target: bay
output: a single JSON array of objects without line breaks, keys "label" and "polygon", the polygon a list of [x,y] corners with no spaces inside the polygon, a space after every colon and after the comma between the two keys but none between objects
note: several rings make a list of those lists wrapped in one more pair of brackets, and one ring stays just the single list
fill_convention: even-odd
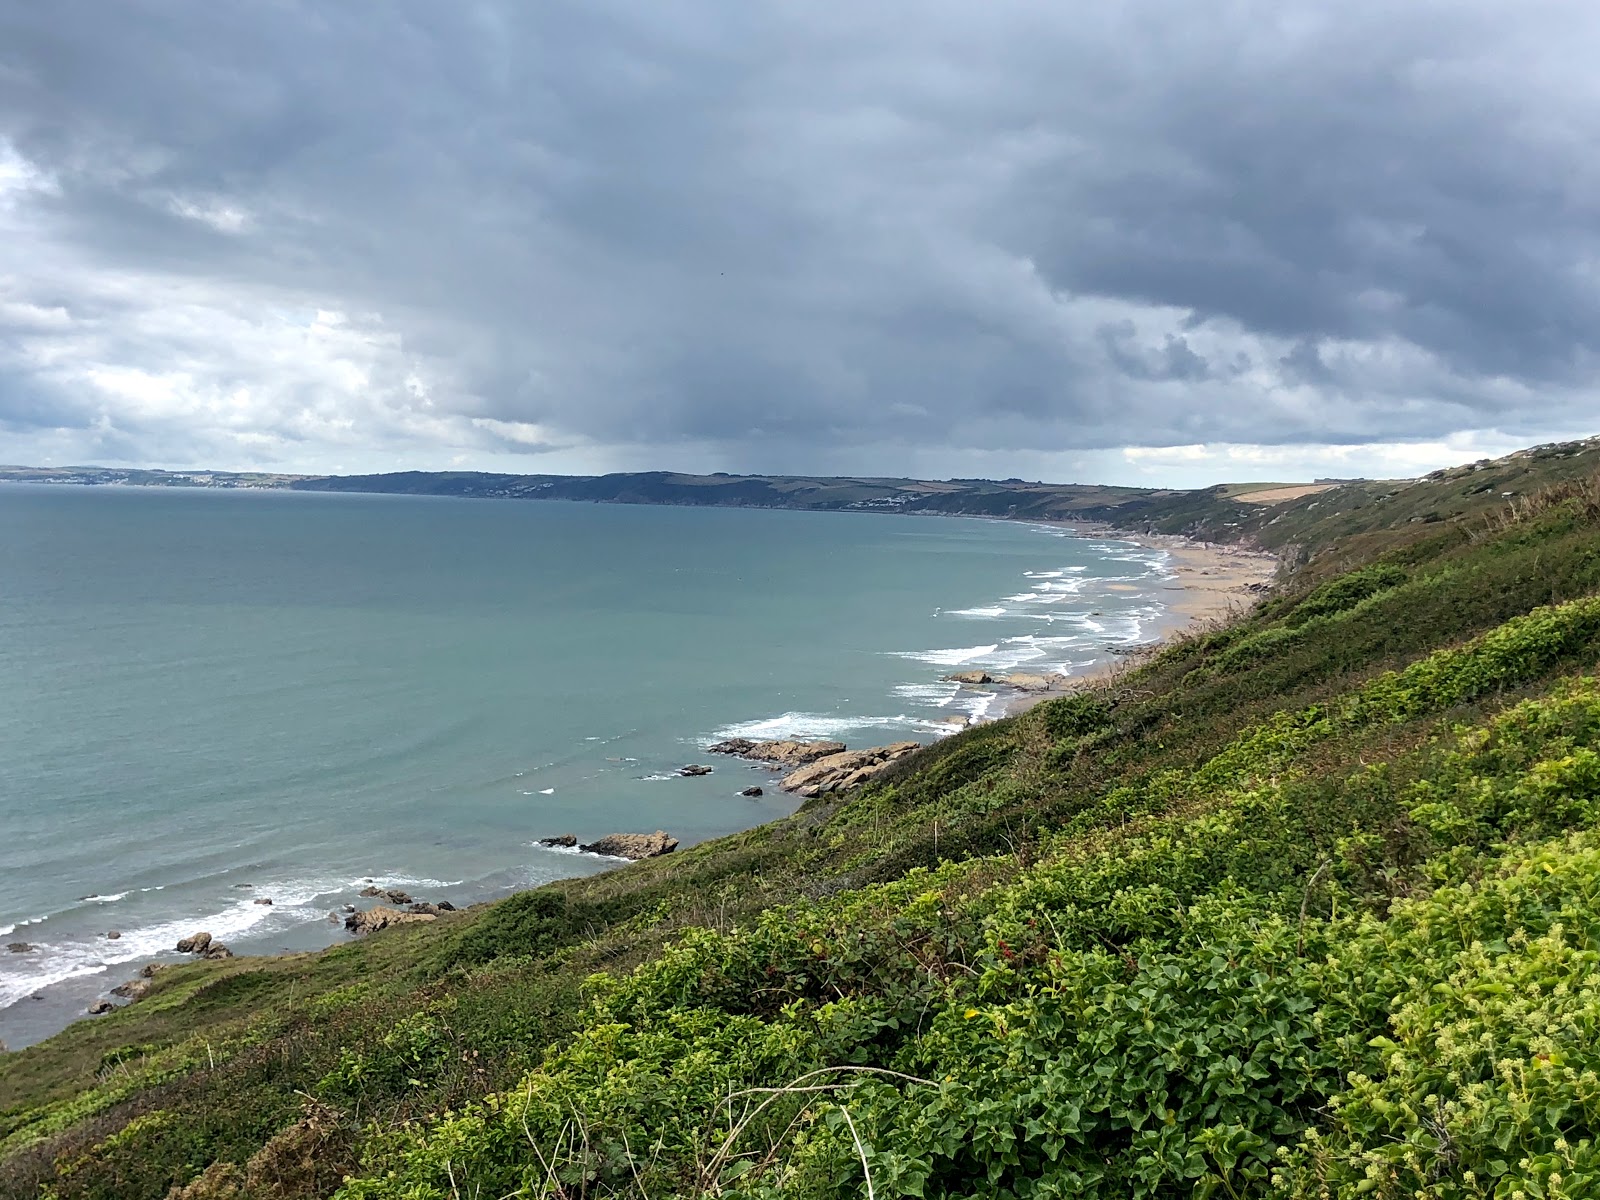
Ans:
[{"label": "bay", "polygon": [[[539,836],[666,829],[687,844],[775,818],[796,806],[763,772],[703,752],[719,736],[833,736],[855,747],[948,733],[953,719],[981,717],[988,698],[938,680],[952,669],[1075,671],[1158,630],[1165,555],[1126,542],[1025,523],[888,515],[208,490],[9,486],[0,491],[0,942],[29,942],[35,950],[0,954],[0,1037],[15,1047],[49,1034],[182,935],[204,927],[242,953],[309,948],[343,936],[327,915],[369,882],[461,904],[616,863],[536,846]],[[713,774],[680,779],[677,767],[704,760]]]}]

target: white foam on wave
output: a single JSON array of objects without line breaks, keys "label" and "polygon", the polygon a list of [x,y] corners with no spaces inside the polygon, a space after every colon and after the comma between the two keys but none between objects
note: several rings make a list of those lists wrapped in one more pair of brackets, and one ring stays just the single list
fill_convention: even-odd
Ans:
[{"label": "white foam on wave", "polygon": [[949,615],[982,618],[990,618],[1004,616],[1008,610],[1004,605],[995,605],[993,606],[983,606],[958,610],[950,610]]},{"label": "white foam on wave", "polygon": [[665,781],[682,777],[675,773],[656,773],[640,777],[642,781]]},{"label": "white foam on wave", "polygon": [[582,857],[586,859],[595,859],[625,863],[635,861],[622,856],[606,855],[584,850],[577,846],[553,846],[545,845],[537,841],[531,841],[523,844],[530,847],[550,853]]},{"label": "white foam on wave", "polygon": [[777,716],[731,724],[700,740],[702,745],[735,738],[746,738],[754,740],[809,740],[838,737],[851,731],[868,728],[926,730],[935,727],[935,723],[907,715],[868,717],[842,717],[826,714],[799,712],[787,712]]},{"label": "white foam on wave", "polygon": [[998,693],[975,694],[970,701],[963,706],[967,711],[969,724],[977,724],[986,720],[990,711],[1000,698]]},{"label": "white foam on wave", "polygon": [[[248,893],[211,912],[159,921],[147,926],[121,929],[119,939],[80,935],[64,938],[42,937],[29,954],[0,955],[0,1009],[46,987],[127,963],[173,952],[177,941],[203,929],[222,943],[258,932],[260,927],[296,925],[324,919],[331,902],[368,884],[389,888],[442,888],[458,886],[463,882],[402,875],[376,875],[356,879],[322,877],[261,882]],[[6,929],[44,922],[47,916]],[[272,905],[254,903],[257,898],[272,898]]]},{"label": "white foam on wave", "polygon": [[523,844],[529,847],[549,853],[584,857],[589,858],[606,858],[611,856],[595,855],[580,850],[578,846],[555,846],[545,845],[538,841],[531,841]]},{"label": "white foam on wave", "polygon": [[443,888],[461,886],[464,880],[447,881],[425,877],[416,877],[404,875],[379,876],[363,876],[359,881],[344,886],[363,886],[369,884],[389,888]]},{"label": "white foam on wave", "polygon": [[962,690],[961,684],[942,681],[931,683],[914,683],[898,685],[894,689],[894,693],[903,699],[931,707],[940,708],[949,706]]},{"label": "white foam on wave", "polygon": [[111,903],[122,900],[127,896],[128,892],[120,892],[105,895],[91,894],[80,898],[80,902],[87,902],[101,904]]},{"label": "white foam on wave", "polygon": [[[262,923],[280,915],[278,906],[257,905],[248,897],[220,910],[203,915],[169,920],[139,928],[122,930],[119,939],[40,941],[30,955],[14,955],[0,961],[0,1009],[48,986],[110,967],[172,951],[177,941],[202,929],[210,932],[217,943],[242,936]],[[286,896],[285,909],[304,901]],[[276,887],[272,890],[282,895],[286,889]],[[13,965],[13,959],[28,960]]]},{"label": "white foam on wave", "polygon": [[979,660],[996,651],[998,644],[991,644],[983,646],[931,650],[925,651],[901,651],[889,652],[892,656],[906,658],[938,666],[955,666]]}]

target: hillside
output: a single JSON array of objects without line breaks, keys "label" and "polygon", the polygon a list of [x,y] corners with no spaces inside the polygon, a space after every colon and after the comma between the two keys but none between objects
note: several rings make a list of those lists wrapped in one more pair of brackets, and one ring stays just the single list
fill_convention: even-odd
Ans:
[{"label": "hillside", "polygon": [[[162,971],[147,998],[0,1061],[0,1196],[404,1200],[518,1196],[937,1197],[1582,1197],[1600,1194],[1600,678],[1600,441],[1537,449],[1403,483],[1355,483],[1252,506],[1247,492],[1083,494],[1013,482],[916,493],[926,508],[990,495],[998,514],[1052,518],[1116,508],[1118,523],[1279,547],[1298,569],[1239,621],[1180,639],[1102,684],[933,745],[855,793],[811,801],[792,818],[607,874],[561,883],[313,955],[196,963]],[[585,498],[657,502],[699,486],[755,504],[780,482],[612,475]],[[914,492],[908,481],[857,481],[856,503]]]}]

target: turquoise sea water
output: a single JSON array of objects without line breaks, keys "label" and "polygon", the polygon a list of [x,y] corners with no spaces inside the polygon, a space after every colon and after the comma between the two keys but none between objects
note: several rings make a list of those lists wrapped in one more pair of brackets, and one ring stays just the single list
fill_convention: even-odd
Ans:
[{"label": "turquoise sea water", "polygon": [[[762,772],[702,750],[720,736],[834,736],[854,746],[937,736],[987,702],[937,677],[968,668],[1070,671],[1158,631],[1164,554],[1111,540],[1016,523],[898,516],[249,492],[11,487],[0,489],[0,1038],[15,1046],[49,1034],[184,935],[205,928],[241,953],[309,947],[345,936],[327,918],[368,880],[459,904],[617,863],[533,845],[540,836],[666,829],[687,843],[751,826],[794,808]],[[672,774],[690,761],[716,767],[701,779]],[[760,800],[738,795],[752,782],[768,786]]]}]

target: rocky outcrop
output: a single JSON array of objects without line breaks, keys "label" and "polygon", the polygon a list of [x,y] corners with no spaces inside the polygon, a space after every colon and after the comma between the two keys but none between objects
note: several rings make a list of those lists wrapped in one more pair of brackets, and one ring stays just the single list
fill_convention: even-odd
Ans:
[{"label": "rocky outcrop", "polygon": [[406,912],[380,905],[366,911],[354,913],[345,919],[345,928],[353,934],[369,934],[400,924],[432,922],[437,916],[429,913]]},{"label": "rocky outcrop", "polygon": [[224,944],[213,941],[206,948],[201,957],[208,960],[222,960],[234,957],[232,951]]},{"label": "rocky outcrop", "polygon": [[103,999],[99,999],[89,1005],[87,1011],[88,1015],[100,1015],[111,1012],[116,1006],[109,1000]]},{"label": "rocky outcrop", "polygon": [[104,936],[109,940],[116,940],[120,939],[121,935],[120,931],[116,930],[110,930]]},{"label": "rocky outcrop", "polygon": [[677,775],[685,777],[697,777],[711,774],[714,769],[708,766],[691,764],[682,767],[678,770]]},{"label": "rocky outcrop", "polygon": [[7,949],[9,953],[27,953],[36,950],[32,944],[24,942],[13,942],[7,944]]},{"label": "rocky outcrop", "polygon": [[734,738],[714,744],[708,748],[708,752],[746,758],[790,768],[804,765],[847,750],[845,743],[828,740],[803,741],[795,740],[758,741],[744,738]]},{"label": "rocky outcrop", "polygon": [[1048,691],[1064,685],[1067,677],[1056,675],[1045,675],[1030,673],[1013,673],[999,678],[994,681],[1022,691]]},{"label": "rocky outcrop", "polygon": [[153,985],[146,979],[142,978],[128,981],[112,989],[112,994],[132,1000],[138,1000],[147,994]]},{"label": "rocky outcrop", "polygon": [[651,858],[670,853],[678,847],[678,840],[659,830],[651,834],[612,834],[580,847],[584,852],[636,860]]},{"label": "rocky outcrop", "polygon": [[180,940],[176,944],[177,951],[181,953],[188,953],[203,954],[212,941],[212,935],[206,931],[202,931]]},{"label": "rocky outcrop", "polygon": [[538,844],[548,847],[561,848],[572,848],[577,846],[578,840],[575,835],[567,834],[539,839]]},{"label": "rocky outcrop", "polygon": [[145,965],[140,971],[140,977],[147,979],[152,978],[158,973],[166,968],[167,964],[158,962],[153,962]]},{"label": "rocky outcrop", "polygon": [[442,913],[456,911],[455,906],[447,901],[442,901],[437,903],[425,902],[415,902],[408,907],[407,912],[414,914],[423,914],[436,916]]},{"label": "rocky outcrop", "polygon": [[996,681],[984,670],[974,670],[951,673],[941,677],[941,681],[972,685],[986,685]]},{"label": "rocky outcrop", "polygon": [[272,906],[274,902],[272,898],[266,897],[260,897],[253,900],[254,905],[268,906]]},{"label": "rocky outcrop", "polygon": [[921,748],[919,743],[908,741],[857,751],[834,754],[791,772],[781,780],[780,785],[783,789],[811,799],[827,793],[849,790],[872,778],[894,762]]},{"label": "rocky outcrop", "polygon": [[752,786],[742,790],[740,794],[745,797],[760,797],[764,795],[764,789],[758,786]]},{"label": "rocky outcrop", "polygon": [[408,905],[414,902],[412,897],[401,889],[382,889],[375,886],[369,886],[361,890],[359,896],[367,898],[383,898],[390,904],[400,906]]}]

